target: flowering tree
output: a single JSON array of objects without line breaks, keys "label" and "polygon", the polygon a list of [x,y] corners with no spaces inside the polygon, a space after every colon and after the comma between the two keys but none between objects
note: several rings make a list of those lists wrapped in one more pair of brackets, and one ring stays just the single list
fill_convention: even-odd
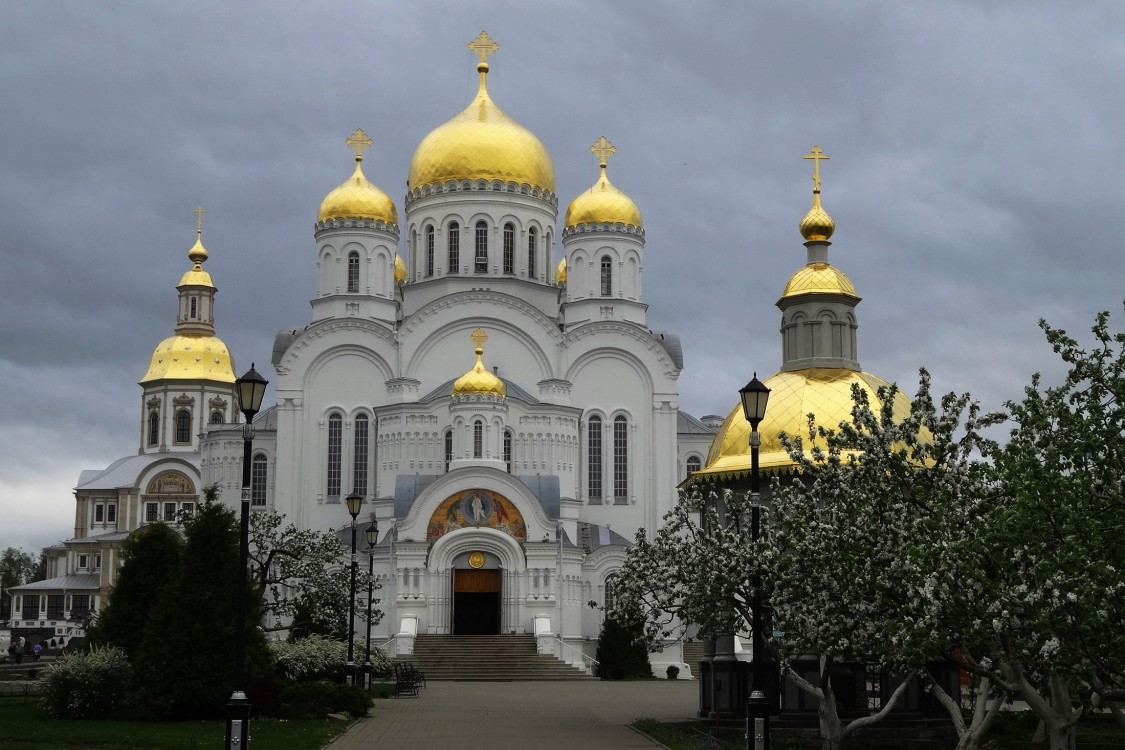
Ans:
[{"label": "flowering tree", "polygon": [[[253,574],[262,593],[261,608],[262,620],[267,631],[287,630],[298,613],[307,621],[299,624],[305,629],[325,633],[346,639],[350,601],[350,551],[333,533],[297,528],[293,523],[285,524],[283,514],[272,509],[253,512],[250,531],[250,555]],[[360,566],[356,579],[356,613],[362,619],[366,617],[366,595],[369,580],[365,564]],[[383,613],[375,607],[379,600],[372,599],[372,624],[378,623]]]},{"label": "flowering tree", "polygon": [[[795,479],[774,484],[775,515],[766,533],[773,580],[770,598],[774,611],[775,646],[785,667],[805,654],[816,654],[820,666],[817,683],[789,670],[790,679],[817,699],[824,748],[835,748],[846,735],[887,715],[913,676],[924,673],[936,691],[944,692],[927,667],[951,643],[942,608],[933,606],[962,579],[961,560],[948,554],[976,526],[980,509],[996,491],[988,467],[979,460],[980,451],[988,446],[978,430],[1000,418],[997,414],[984,416],[967,395],[948,394],[937,407],[930,394],[930,375],[922,369],[918,394],[910,401],[893,386],[879,388],[877,405],[870,404],[867,393],[854,385],[852,419],[832,428],[817,425],[810,414],[810,450],[804,450],[804,440],[783,437],[799,470]],[[899,677],[897,687],[878,713],[842,725],[830,675],[834,665],[860,663]],[[958,702],[950,699],[946,704],[960,720]],[[975,742],[962,725],[962,740],[967,746]],[[998,700],[984,707],[995,713]],[[900,416],[909,402],[909,415]]]},{"label": "flowering tree", "polygon": [[1070,369],[1062,385],[1044,389],[1036,375],[1019,402],[1007,403],[1014,423],[1008,443],[991,451],[1004,488],[1004,501],[993,512],[976,577],[988,595],[985,608],[966,608],[976,616],[968,631],[984,648],[967,656],[969,669],[986,675],[1027,704],[1040,718],[1052,750],[1074,748],[1074,727],[1093,702],[1107,702],[1123,724],[1117,704],[1125,695],[1125,472],[1125,333],[1108,331],[1109,314],[1101,313],[1092,329],[1096,345],[1087,351],[1064,332],[1040,321],[1049,343]]}]

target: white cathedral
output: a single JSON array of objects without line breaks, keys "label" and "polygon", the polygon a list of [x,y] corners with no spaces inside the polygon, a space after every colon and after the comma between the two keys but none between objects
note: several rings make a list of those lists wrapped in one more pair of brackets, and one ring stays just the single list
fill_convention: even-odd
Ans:
[{"label": "white cathedral", "polygon": [[[701,468],[720,419],[701,421],[679,411],[677,381],[683,365],[679,339],[648,328],[642,282],[646,239],[641,211],[607,176],[607,158],[615,148],[603,137],[592,146],[602,167],[596,183],[569,202],[560,225],[553,162],[542,142],[493,103],[486,85],[493,42],[484,33],[469,46],[478,56],[479,90],[465,109],[422,139],[412,157],[402,209],[363,174],[363,152],[372,141],[359,129],[346,141],[355,151],[355,173],[323,198],[314,226],[317,271],[309,321],[278,332],[272,349],[276,402],[255,419],[251,471],[251,508],[275,508],[301,528],[340,529],[351,522],[343,499],[362,495],[361,530],[374,518],[381,533],[373,558],[384,617],[372,634],[377,641],[397,637],[401,653],[413,634],[536,632],[588,651],[600,628],[602,613],[587,603],[603,604],[636,529],[654,534],[686,475]],[[104,603],[113,585],[119,545],[132,531],[155,522],[171,522],[199,501],[202,488],[217,482],[227,503],[238,503],[244,459],[232,355],[216,334],[216,287],[204,266],[207,254],[199,230],[179,285],[174,334],[158,344],[140,383],[137,451],[101,470],[84,471],[77,482],[74,538],[52,549],[48,579],[15,590],[13,625],[53,637],[76,634],[73,624]]]}]

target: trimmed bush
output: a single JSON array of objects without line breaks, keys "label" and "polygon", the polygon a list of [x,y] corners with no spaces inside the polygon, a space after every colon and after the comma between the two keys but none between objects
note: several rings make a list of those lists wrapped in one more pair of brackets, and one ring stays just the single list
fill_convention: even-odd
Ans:
[{"label": "trimmed bush", "polygon": [[277,666],[279,673],[289,680],[305,680],[334,675],[341,672],[346,660],[346,643],[321,635],[311,635],[291,641],[272,641],[268,644]]},{"label": "trimmed bush", "polygon": [[677,680],[680,672],[679,666],[674,665],[669,665],[666,670],[666,674],[668,679],[673,680]]},{"label": "trimmed bush", "polygon": [[604,680],[652,678],[652,673],[647,650],[643,643],[643,621],[624,623],[608,617],[604,620],[598,643],[595,659],[599,662],[595,675]]},{"label": "trimmed bush", "polygon": [[72,719],[108,719],[119,711],[129,693],[132,677],[132,670],[124,651],[115,647],[93,648],[89,653],[77,653],[66,656],[45,668],[41,681],[42,704],[45,712],[53,718]]},{"label": "trimmed bush", "polygon": [[360,687],[318,680],[286,683],[283,687],[281,712],[279,718],[292,719],[321,718],[330,713],[345,712],[356,718],[366,716],[371,700],[370,696]]}]

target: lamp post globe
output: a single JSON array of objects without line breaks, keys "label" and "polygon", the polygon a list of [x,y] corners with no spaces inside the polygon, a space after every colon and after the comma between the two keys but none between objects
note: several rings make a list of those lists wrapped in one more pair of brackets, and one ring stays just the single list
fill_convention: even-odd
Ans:
[{"label": "lamp post globe", "polygon": [[373,666],[371,662],[371,623],[373,599],[373,559],[374,549],[378,541],[378,524],[376,519],[372,518],[370,525],[366,529],[365,534],[368,546],[368,558],[369,562],[367,607],[365,659],[363,670],[364,676],[364,689],[370,692],[373,675]]},{"label": "lamp post globe", "polygon": [[[754,579],[752,601],[752,692],[746,708],[747,724],[746,741],[747,750],[769,750],[770,742],[769,719],[769,706],[764,689],[764,620],[761,612],[762,604],[760,595],[761,581]],[[760,470],[759,463],[760,435],[758,428],[765,416],[770,389],[758,379],[755,371],[751,381],[739,391],[745,417],[751,428],[749,440],[751,463],[751,537],[753,542],[757,542],[760,535],[760,516],[761,510],[759,480]]]},{"label": "lamp post globe", "polygon": [[241,750],[249,746],[251,706],[244,689],[247,581],[249,534],[249,521],[251,494],[251,473],[253,430],[253,419],[260,409],[268,382],[258,373],[252,363],[251,369],[235,381],[240,410],[244,416],[242,483],[240,517],[239,567],[237,573],[237,589],[235,615],[235,646],[234,683],[231,697],[227,706],[225,746],[228,750]]},{"label": "lamp post globe", "polygon": [[353,685],[355,681],[354,646],[354,625],[357,565],[356,552],[356,519],[360,511],[364,497],[354,492],[346,498],[346,506],[351,519],[351,556],[349,617],[347,662],[345,669],[345,680],[348,685]]}]

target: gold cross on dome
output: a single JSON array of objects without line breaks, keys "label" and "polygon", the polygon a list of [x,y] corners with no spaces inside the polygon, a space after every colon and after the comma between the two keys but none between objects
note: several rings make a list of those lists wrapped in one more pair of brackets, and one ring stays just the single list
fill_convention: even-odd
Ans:
[{"label": "gold cross on dome", "polygon": [[811,159],[814,163],[813,176],[814,190],[820,191],[821,181],[819,175],[819,160],[827,160],[831,158],[829,155],[823,153],[819,146],[814,145],[810,154],[802,156],[805,159]]},{"label": "gold cross on dome", "polygon": [[495,52],[500,48],[498,44],[491,39],[484,30],[476,38],[467,45],[469,49],[478,54],[482,63],[487,62],[487,57]]},{"label": "gold cross on dome", "polygon": [[362,129],[357,128],[355,132],[346,139],[345,143],[351,147],[355,153],[357,159],[362,159],[362,153],[374,143]]},{"label": "gold cross on dome", "polygon": [[488,336],[483,329],[478,328],[471,334],[470,339],[473,341],[477,348],[483,348],[483,344],[488,340]]},{"label": "gold cross on dome", "polygon": [[603,135],[589,148],[592,152],[599,156],[600,162],[600,166],[605,167],[607,163],[608,156],[614,153],[617,149]]},{"label": "gold cross on dome", "polygon": [[202,214],[206,212],[205,208],[198,207],[192,211],[197,215],[197,233],[201,233],[202,225]]}]

